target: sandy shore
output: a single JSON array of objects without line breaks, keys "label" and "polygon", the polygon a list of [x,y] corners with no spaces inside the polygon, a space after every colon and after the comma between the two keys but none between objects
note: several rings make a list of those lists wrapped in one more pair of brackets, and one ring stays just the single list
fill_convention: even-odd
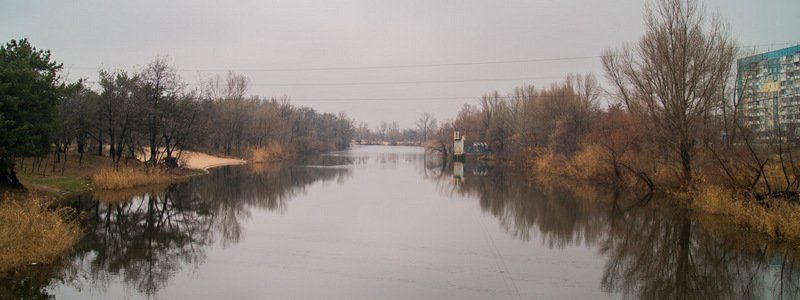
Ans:
[{"label": "sandy shore", "polygon": [[244,164],[247,162],[241,159],[218,157],[199,152],[184,151],[182,155],[181,159],[185,160],[185,168],[207,170],[211,168],[229,165],[235,165]]},{"label": "sandy shore", "polygon": [[[246,160],[234,158],[227,158],[215,156],[200,152],[190,151],[183,151],[180,159],[185,163],[184,168],[193,169],[207,170],[211,168],[229,165],[238,165],[247,163]],[[145,161],[149,156],[149,148],[143,148],[142,152],[136,156],[141,161]]]}]

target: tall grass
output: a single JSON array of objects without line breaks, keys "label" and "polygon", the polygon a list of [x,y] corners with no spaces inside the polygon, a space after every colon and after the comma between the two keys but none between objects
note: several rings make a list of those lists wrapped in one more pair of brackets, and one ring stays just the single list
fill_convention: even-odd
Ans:
[{"label": "tall grass", "polygon": [[272,143],[264,147],[249,148],[249,161],[255,163],[260,163],[283,160],[289,157],[290,153],[281,145],[277,143]]},{"label": "tall grass", "polygon": [[48,209],[45,202],[38,198],[22,199],[14,199],[6,197],[0,204],[0,276],[15,268],[32,263],[49,263],[58,259],[63,253],[71,248],[81,236],[80,228],[73,216],[73,210],[66,208]]},{"label": "tall grass", "polygon": [[104,190],[111,190],[131,188],[141,186],[153,184],[166,183],[172,181],[171,177],[163,171],[156,169],[122,168],[118,170],[108,169],[102,169],[91,176],[92,182],[95,189]]},{"label": "tall grass", "polygon": [[711,214],[726,216],[736,225],[742,228],[766,234],[773,237],[796,241],[800,241],[800,206],[788,202],[783,199],[767,199],[762,204],[749,199],[730,190],[712,185],[701,188],[692,199],[692,206],[700,211]]}]

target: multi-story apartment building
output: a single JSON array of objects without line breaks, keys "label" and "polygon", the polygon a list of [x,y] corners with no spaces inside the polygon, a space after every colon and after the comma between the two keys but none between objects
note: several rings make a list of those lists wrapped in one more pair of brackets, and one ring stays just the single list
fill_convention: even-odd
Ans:
[{"label": "multi-story apartment building", "polygon": [[739,59],[737,63],[737,97],[741,121],[751,129],[763,137],[778,133],[780,128],[783,134],[793,134],[800,138],[800,45],[746,57]]}]

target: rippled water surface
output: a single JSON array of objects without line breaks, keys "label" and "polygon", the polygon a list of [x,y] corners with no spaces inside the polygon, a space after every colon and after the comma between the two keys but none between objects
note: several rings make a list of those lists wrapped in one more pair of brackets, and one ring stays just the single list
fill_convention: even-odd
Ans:
[{"label": "rippled water surface", "polygon": [[425,299],[478,299],[727,298],[797,298],[799,286],[797,255],[788,247],[733,231],[715,221],[693,218],[683,211],[665,208],[637,191],[610,191],[562,182],[531,184],[511,171],[485,165],[448,163],[424,155],[422,148],[369,146],[286,164],[224,167],[182,183],[133,191],[87,195],[70,203],[84,213],[87,235],[66,259],[56,266],[36,268],[3,283],[1,295],[26,296],[54,296],[58,299],[262,299],[266,298]]}]

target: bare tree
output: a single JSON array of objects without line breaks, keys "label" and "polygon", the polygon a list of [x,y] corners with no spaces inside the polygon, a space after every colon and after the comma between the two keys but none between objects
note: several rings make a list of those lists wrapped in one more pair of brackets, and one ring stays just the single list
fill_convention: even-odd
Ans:
[{"label": "bare tree", "polygon": [[401,131],[400,131],[398,122],[394,121],[388,125],[386,132],[386,135],[388,140],[391,145],[396,145],[402,135]]},{"label": "bare tree", "polygon": [[[117,168],[124,152],[123,148],[127,145],[131,144],[132,134],[134,130],[136,120],[142,110],[141,106],[136,105],[137,98],[142,97],[138,75],[132,76],[123,71],[112,73],[104,71],[100,71],[100,85],[102,89],[99,98],[99,117],[103,120],[99,125],[100,128],[105,128],[107,139],[109,146],[109,155]],[[100,141],[98,147],[104,147]],[[103,135],[102,131],[99,136]]]},{"label": "bare tree", "polygon": [[599,96],[599,89],[593,75],[568,75],[562,83],[553,83],[550,87],[538,90],[532,86],[516,88],[510,96],[508,108],[512,112],[507,117],[513,129],[512,135],[516,137],[514,143],[516,147],[515,151],[523,152],[528,148],[546,148],[552,152],[567,155],[572,154],[578,150],[580,138],[589,131],[591,124],[595,121],[598,110],[597,103]]},{"label": "bare tree", "polygon": [[452,153],[453,141],[453,133],[455,129],[452,122],[446,121],[440,125],[438,129],[434,134],[432,138],[434,142],[433,145],[429,146],[429,149],[440,153],[446,157]]},{"label": "bare tree", "polygon": [[369,145],[371,137],[371,132],[367,123],[363,122],[362,122],[357,129],[357,135],[359,140],[359,144],[361,144],[365,142]]},{"label": "bare tree", "polygon": [[223,149],[224,155],[231,155],[235,146],[237,151],[241,150],[241,145],[244,133],[247,114],[247,108],[245,103],[247,90],[249,89],[249,78],[244,75],[228,72],[224,80],[218,75],[209,79],[204,88],[205,96],[212,101],[218,113],[219,120],[213,120],[220,126],[212,131],[213,139],[218,142]]},{"label": "bare tree", "polygon": [[621,101],[630,112],[642,116],[651,133],[677,156],[684,184],[692,182],[693,156],[710,113],[723,90],[727,73],[735,56],[735,45],[724,23],[717,17],[708,18],[705,9],[695,1],[673,0],[657,0],[649,6],[645,18],[646,32],[636,45],[616,50],[607,50],[602,61],[607,76],[613,86],[615,97]]},{"label": "bare tree", "polygon": [[[164,125],[162,128],[162,139],[164,147],[164,161],[167,167],[173,168],[178,167],[178,163],[183,147],[193,136],[195,132],[198,111],[194,93],[181,94],[175,101],[170,102],[164,107],[165,115]],[[173,152],[178,151],[177,155]]]},{"label": "bare tree", "polygon": [[431,114],[426,112],[422,114],[415,124],[417,128],[417,133],[419,138],[419,142],[422,143],[426,142],[431,134],[436,130],[437,122],[435,117]]},{"label": "bare tree", "polygon": [[158,164],[161,153],[162,139],[160,138],[162,133],[166,116],[164,107],[177,100],[183,88],[180,78],[172,67],[168,65],[166,59],[159,57],[149,64],[143,71],[141,75],[142,85],[144,92],[144,96],[141,103],[141,107],[145,110],[146,122],[146,140],[149,147],[149,157],[148,162],[153,165]]},{"label": "bare tree", "polygon": [[388,129],[389,125],[384,121],[381,121],[376,127],[376,133],[378,138],[381,142],[386,141],[387,137]]}]

